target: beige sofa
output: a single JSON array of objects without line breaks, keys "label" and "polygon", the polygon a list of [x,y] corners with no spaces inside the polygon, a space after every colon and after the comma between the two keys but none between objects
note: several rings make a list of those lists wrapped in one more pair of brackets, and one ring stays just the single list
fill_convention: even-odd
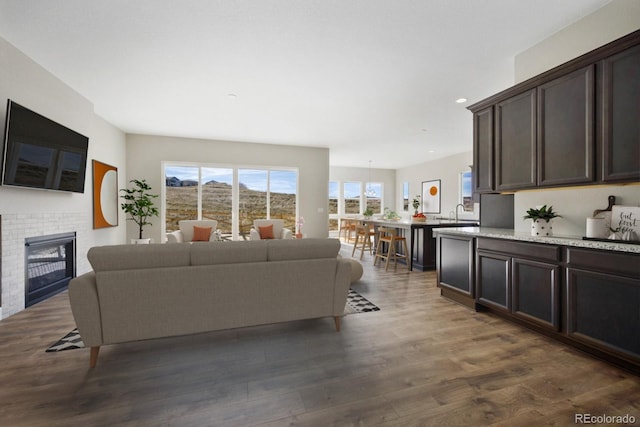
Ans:
[{"label": "beige sofa", "polygon": [[298,239],[284,240],[180,243],[168,245],[121,245],[90,248],[87,256],[94,270],[71,280],[69,290],[71,308],[81,337],[87,347],[91,347],[90,366],[96,366],[99,349],[102,345],[288,321],[332,316],[339,332],[350,283],[351,263],[337,257],[340,246],[338,239]]}]

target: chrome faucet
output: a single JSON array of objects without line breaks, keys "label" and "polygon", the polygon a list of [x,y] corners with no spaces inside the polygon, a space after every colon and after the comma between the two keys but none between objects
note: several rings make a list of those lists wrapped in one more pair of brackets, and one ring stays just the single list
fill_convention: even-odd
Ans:
[{"label": "chrome faucet", "polygon": [[464,205],[462,204],[457,204],[455,210],[455,219],[456,223],[457,223],[459,219],[458,216],[458,207],[462,207],[464,212]]}]

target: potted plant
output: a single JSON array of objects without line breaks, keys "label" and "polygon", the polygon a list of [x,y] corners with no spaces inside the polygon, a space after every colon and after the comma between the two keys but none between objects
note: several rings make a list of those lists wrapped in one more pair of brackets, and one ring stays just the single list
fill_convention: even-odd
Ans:
[{"label": "potted plant", "polygon": [[363,213],[363,216],[366,218],[371,218],[373,216],[374,212],[369,206]]},{"label": "potted plant", "polygon": [[524,216],[524,219],[532,219],[531,235],[535,236],[553,236],[551,221],[553,218],[560,217],[557,213],[553,211],[553,207],[545,205],[540,208],[531,208],[527,211],[527,215]]},{"label": "potted plant", "polygon": [[129,182],[133,184],[133,188],[129,188],[119,189],[125,194],[121,196],[125,201],[120,206],[129,217],[128,219],[133,221],[138,225],[139,229],[138,239],[132,239],[132,243],[150,243],[150,238],[143,239],[143,228],[147,225],[151,225],[150,218],[160,215],[158,209],[154,206],[153,199],[159,196],[148,192],[152,189],[144,179],[140,180],[134,179]]},{"label": "potted plant", "polygon": [[420,195],[416,195],[415,198],[412,199],[412,205],[414,209],[414,216],[417,216],[419,212],[418,210],[420,206]]}]

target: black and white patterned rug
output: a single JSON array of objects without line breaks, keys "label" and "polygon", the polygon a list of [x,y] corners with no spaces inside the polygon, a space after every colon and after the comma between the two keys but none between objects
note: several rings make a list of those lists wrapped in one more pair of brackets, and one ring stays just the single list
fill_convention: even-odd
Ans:
[{"label": "black and white patterned rug", "polygon": [[344,315],[358,313],[378,311],[381,309],[351,288],[349,291],[347,299],[347,303],[345,307]]},{"label": "black and white patterned rug", "polygon": [[[348,295],[344,313],[346,315],[367,312],[379,311],[380,308],[355,291],[350,288]],[[83,348],[85,347],[77,329],[74,329],[58,341],[45,350],[48,352],[53,352],[76,349]]]},{"label": "black and white patterned rug", "polygon": [[84,348],[84,344],[81,338],[77,329],[74,329],[66,335],[48,348],[47,348],[46,352],[54,352],[75,349]]}]

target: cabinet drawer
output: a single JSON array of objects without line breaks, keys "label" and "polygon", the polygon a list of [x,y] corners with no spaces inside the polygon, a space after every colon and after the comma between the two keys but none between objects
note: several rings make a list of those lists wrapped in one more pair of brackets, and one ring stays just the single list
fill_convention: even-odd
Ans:
[{"label": "cabinet drawer", "polygon": [[560,246],[532,243],[518,242],[507,240],[495,239],[477,238],[477,249],[504,253],[508,255],[550,261],[560,261]]},{"label": "cabinet drawer", "polygon": [[585,267],[590,270],[608,272],[632,277],[636,278],[640,276],[640,254],[616,252],[586,249],[568,247],[567,250],[567,262],[570,267]]}]

